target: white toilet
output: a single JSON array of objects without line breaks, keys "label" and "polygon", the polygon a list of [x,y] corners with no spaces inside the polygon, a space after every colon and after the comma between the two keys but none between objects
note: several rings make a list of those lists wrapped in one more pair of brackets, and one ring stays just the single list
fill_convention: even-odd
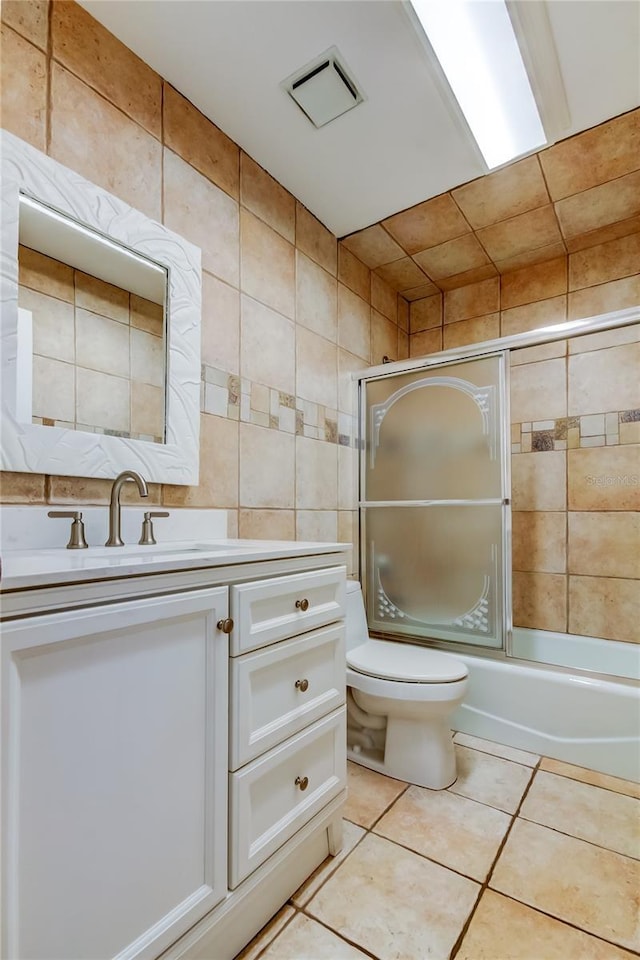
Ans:
[{"label": "white toilet", "polygon": [[347,713],[348,717],[347,750],[350,759],[395,778],[433,789],[444,789],[456,780],[456,762],[449,720],[451,713],[462,701],[468,686],[468,672],[465,664],[453,656],[413,644],[375,639],[369,637],[360,583],[347,581],[346,643],[347,649]]}]

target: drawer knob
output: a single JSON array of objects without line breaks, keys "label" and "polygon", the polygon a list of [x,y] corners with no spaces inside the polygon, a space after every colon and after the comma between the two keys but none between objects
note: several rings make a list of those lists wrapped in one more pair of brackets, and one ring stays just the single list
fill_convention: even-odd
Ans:
[{"label": "drawer knob", "polygon": [[221,631],[226,634],[230,634],[232,632],[234,625],[233,619],[229,618],[225,618],[217,621],[217,628]]},{"label": "drawer knob", "polygon": [[308,599],[304,598],[296,601],[295,605],[297,609],[299,609],[305,613],[308,609],[310,604]]},{"label": "drawer knob", "polygon": [[309,681],[305,677],[304,679],[300,679],[295,682],[295,687],[302,692],[306,692],[309,686]]},{"label": "drawer knob", "polygon": [[308,787],[309,781],[308,777],[300,777],[298,776],[295,781],[295,785],[297,785],[301,791],[305,791]]}]

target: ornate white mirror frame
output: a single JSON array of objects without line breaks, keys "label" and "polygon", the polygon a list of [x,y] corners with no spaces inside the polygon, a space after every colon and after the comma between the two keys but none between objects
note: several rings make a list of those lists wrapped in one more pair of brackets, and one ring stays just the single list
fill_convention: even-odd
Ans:
[{"label": "ornate white mirror frame", "polygon": [[[2,221],[0,231],[0,298],[1,302],[0,357],[1,392],[0,461],[3,470],[73,476],[112,478],[125,469],[137,469],[148,481],[178,484],[198,484],[199,459],[200,353],[201,299],[201,254],[199,248],[4,130],[0,132],[2,187]],[[165,443],[157,443],[18,421],[18,270],[19,196],[21,192],[43,203],[62,214],[167,268],[168,273],[167,326]]]}]

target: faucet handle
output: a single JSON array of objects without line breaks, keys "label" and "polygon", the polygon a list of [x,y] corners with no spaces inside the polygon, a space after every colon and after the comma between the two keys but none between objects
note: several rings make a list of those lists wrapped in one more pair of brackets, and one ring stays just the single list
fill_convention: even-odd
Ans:
[{"label": "faucet handle", "polygon": [[69,543],[67,545],[67,549],[83,549],[88,547],[85,537],[84,523],[82,519],[82,513],[75,511],[49,511],[47,515],[51,518],[71,518],[72,520]]},{"label": "faucet handle", "polygon": [[152,518],[165,518],[170,516],[169,511],[148,511],[144,513],[144,517],[142,525],[141,537],[138,543],[142,545],[150,545],[157,544],[154,535]]}]

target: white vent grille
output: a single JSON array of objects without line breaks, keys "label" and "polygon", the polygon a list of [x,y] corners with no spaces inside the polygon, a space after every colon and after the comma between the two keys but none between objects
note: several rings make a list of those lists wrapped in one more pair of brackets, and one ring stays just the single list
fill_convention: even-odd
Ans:
[{"label": "white vent grille", "polygon": [[364,100],[364,96],[358,87],[351,73],[345,65],[344,60],[335,47],[333,47],[283,81],[282,86],[314,125],[319,128],[352,109]]}]

